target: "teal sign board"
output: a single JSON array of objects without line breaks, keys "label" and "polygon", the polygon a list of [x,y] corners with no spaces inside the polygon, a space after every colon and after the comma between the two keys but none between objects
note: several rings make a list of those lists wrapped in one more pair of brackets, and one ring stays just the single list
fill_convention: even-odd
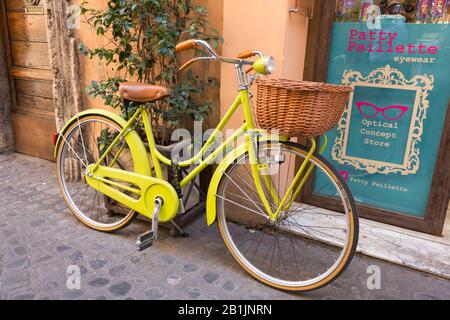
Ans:
[{"label": "teal sign board", "polygon": [[[417,217],[423,217],[425,213],[441,137],[450,96],[450,26],[446,24],[406,24],[402,22],[383,22],[380,29],[370,31],[364,23],[334,23],[328,75],[328,82],[352,86],[354,90],[338,126],[334,130],[327,133],[329,143],[323,155],[335,165],[346,180],[357,202]],[[328,188],[318,175],[315,186],[315,193],[331,195],[332,188]]]}]

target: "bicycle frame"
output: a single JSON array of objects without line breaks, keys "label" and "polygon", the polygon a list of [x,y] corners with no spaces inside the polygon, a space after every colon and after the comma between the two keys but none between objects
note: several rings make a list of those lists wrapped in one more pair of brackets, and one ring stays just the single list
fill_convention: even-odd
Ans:
[{"label": "bicycle frame", "polygon": [[[181,66],[180,71],[200,59],[234,64],[238,79],[238,95],[210,136],[183,140],[170,149],[156,144],[151,111],[144,107],[144,103],[150,103],[169,95],[167,89],[152,85],[128,83],[120,85],[119,94],[128,110],[131,102],[139,103],[130,118],[125,119],[112,111],[103,109],[91,109],[80,112],[70,119],[56,136],[55,155],[57,160],[56,177],[65,202],[80,221],[95,230],[110,232],[124,228],[139,214],[151,219],[151,229],[137,237],[137,249],[141,251],[151,246],[158,237],[158,225],[170,222],[183,236],[184,232],[178,224],[203,207],[207,224],[211,226],[216,220],[221,235],[229,252],[246,271],[261,282],[275,288],[290,291],[308,291],[325,285],[338,277],[348,265],[357,247],[358,219],[355,202],[347,186],[336,170],[319,155],[326,148],[327,138],[323,137],[319,149],[314,138],[310,139],[309,150],[298,143],[291,133],[281,137],[276,131],[268,132],[257,127],[255,121],[263,127],[258,114],[254,114],[249,89],[255,79],[249,72],[259,75],[273,74],[275,69],[274,58],[250,49],[237,55],[237,59],[218,56],[204,40],[189,39],[177,45],[175,52],[201,47],[205,48],[206,57],[195,57]],[[344,215],[331,215],[321,210],[310,210],[309,192],[325,190],[329,196],[342,201],[337,208]],[[203,191],[200,197],[202,202],[187,210],[185,206],[194,185],[199,189],[195,181],[206,167],[216,163],[205,199]],[[321,260],[323,254],[311,255],[312,259],[298,259],[296,249],[305,245],[305,241],[324,253],[334,251],[331,259]],[[223,141],[221,135],[240,106],[245,117],[243,124]],[[303,190],[309,178],[317,178],[321,172],[327,180],[319,190]],[[287,240],[268,247],[264,244],[278,239],[280,235]],[[287,256],[282,253],[273,260],[275,252],[287,251]],[[281,125],[273,125],[274,129],[287,130]],[[271,263],[268,271],[264,266],[269,258]],[[278,269],[272,270],[272,262],[278,263]],[[309,180],[308,187],[318,183]],[[313,263],[321,268],[308,268]],[[172,149],[171,155],[163,151]],[[251,249],[254,241],[257,248]],[[296,269],[289,268],[295,263]],[[249,60],[259,55],[255,61]]]},{"label": "bicycle frame", "polygon": [[[248,150],[251,169],[257,191],[265,208],[269,214],[270,219],[276,220],[281,211],[292,204],[293,200],[287,203],[288,195],[293,192],[292,200],[298,195],[307,178],[311,174],[313,167],[311,164],[299,185],[294,191],[295,186],[305,170],[308,161],[316,149],[316,142],[312,139],[312,147],[307,157],[294,178],[283,199],[279,199],[277,193],[273,191],[271,180],[266,174],[261,181],[260,170],[264,168],[264,164],[259,163],[257,153],[254,142],[255,137],[261,136],[263,131],[259,129],[256,129],[252,112],[248,88],[239,91],[239,94],[212,134],[207,140],[199,152],[190,159],[177,163],[178,167],[189,167],[196,164],[198,165],[185,177],[180,182],[180,187],[183,187],[193,180],[211,163],[218,158],[219,155],[226,151],[233,142],[240,137],[245,136],[246,151]],[[164,180],[162,165],[172,166],[172,161],[159,152],[157,148],[150,120],[145,109],[141,107],[135,113],[126,124],[122,130],[113,141],[97,162],[91,169],[93,174],[120,140],[130,132],[139,117],[141,118],[148,141],[152,163],[155,172],[156,178]],[[244,124],[230,137],[204,159],[202,159],[208,149],[215,141],[218,135],[225,127],[238,108],[242,105],[245,119]],[[277,205],[277,210],[274,212],[264,192],[263,182]],[[279,137],[279,141],[285,141],[289,138],[283,137]],[[113,163],[118,158],[118,154],[113,158]],[[130,188],[124,185],[122,189],[126,190]],[[120,183],[114,182],[117,187],[120,187]]]}]

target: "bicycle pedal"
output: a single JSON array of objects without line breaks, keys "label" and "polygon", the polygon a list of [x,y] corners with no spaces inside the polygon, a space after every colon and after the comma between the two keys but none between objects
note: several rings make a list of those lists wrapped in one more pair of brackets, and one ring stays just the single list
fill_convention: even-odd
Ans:
[{"label": "bicycle pedal", "polygon": [[137,249],[138,251],[142,251],[152,246],[153,245],[154,235],[153,231],[149,231],[147,232],[142,234],[138,236],[136,243]]},{"label": "bicycle pedal", "polygon": [[154,211],[152,217],[152,229],[149,231],[138,236],[136,243],[138,251],[142,251],[152,246],[153,245],[153,241],[157,239],[158,235],[158,218],[161,207],[163,205],[163,201],[162,198],[158,197],[155,200],[155,204]]}]

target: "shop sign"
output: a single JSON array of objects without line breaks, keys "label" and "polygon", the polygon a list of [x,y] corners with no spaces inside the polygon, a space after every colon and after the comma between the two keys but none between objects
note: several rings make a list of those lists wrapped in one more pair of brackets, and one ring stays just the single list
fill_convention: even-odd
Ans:
[{"label": "shop sign", "polygon": [[[345,110],[337,128],[327,134],[329,143],[324,153],[325,157],[335,165],[347,181],[357,202],[371,206],[418,217],[424,217],[436,162],[441,137],[450,97],[450,24],[417,24],[392,21],[382,22],[380,29],[369,29],[366,23],[350,23],[338,22],[334,24],[327,82],[344,84],[353,87],[354,91]],[[321,178],[317,177],[315,193],[330,195],[331,189],[321,185]]]}]

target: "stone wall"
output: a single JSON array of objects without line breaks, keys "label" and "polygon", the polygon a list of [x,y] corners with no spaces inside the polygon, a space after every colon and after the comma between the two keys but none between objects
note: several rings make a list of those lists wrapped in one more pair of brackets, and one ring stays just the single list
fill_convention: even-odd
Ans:
[{"label": "stone wall", "polygon": [[53,90],[55,110],[56,122],[57,129],[60,130],[69,119],[81,110],[82,106],[82,99],[80,79],[81,78],[79,64],[77,44],[74,31],[68,27],[68,18],[71,13],[68,9],[73,4],[71,0],[54,1],[52,0],[45,0],[44,4],[47,27],[47,35],[49,46],[49,54],[51,66],[54,76]]}]

